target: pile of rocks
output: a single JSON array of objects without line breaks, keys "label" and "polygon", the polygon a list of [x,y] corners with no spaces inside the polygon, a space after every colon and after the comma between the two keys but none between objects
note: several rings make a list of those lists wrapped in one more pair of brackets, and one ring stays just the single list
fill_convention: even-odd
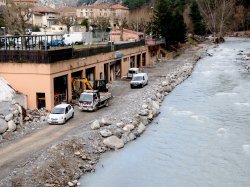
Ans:
[{"label": "pile of rocks", "polygon": [[4,140],[12,140],[17,133],[17,131],[21,131],[23,128],[24,130],[27,125],[32,125],[32,124],[44,122],[46,121],[47,111],[39,110],[25,110],[22,106],[17,103],[14,103],[9,109],[9,110],[4,113],[0,113],[0,143]]},{"label": "pile of rocks", "polygon": [[[121,121],[114,124],[112,124],[111,120],[103,118],[102,119],[93,121],[91,125],[91,130],[98,130],[103,139],[100,143],[100,147],[105,150],[112,149],[119,149],[123,147],[128,142],[134,140],[142,134],[146,128],[147,125],[159,114],[160,104],[169,93],[179,84],[191,75],[192,71],[194,67],[194,63],[186,63],[184,66],[178,67],[176,71],[166,76],[160,83],[154,91],[149,95],[147,97],[138,111],[135,116],[133,116],[129,122],[125,122]],[[196,62],[201,58],[197,56],[192,59]]]}]

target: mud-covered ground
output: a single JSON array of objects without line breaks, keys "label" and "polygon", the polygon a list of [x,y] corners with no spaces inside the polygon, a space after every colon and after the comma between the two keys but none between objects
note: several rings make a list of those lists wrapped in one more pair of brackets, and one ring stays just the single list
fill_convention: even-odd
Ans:
[{"label": "mud-covered ground", "polygon": [[[0,148],[0,186],[6,187],[11,186],[74,186],[79,185],[78,178],[86,172],[94,172],[95,165],[98,161],[99,157],[103,152],[115,149],[116,148],[105,144],[103,140],[110,136],[114,136],[120,140],[124,145],[128,142],[139,137],[145,129],[146,125],[150,122],[157,113],[154,107],[150,107],[150,103],[155,100],[157,104],[163,99],[163,95],[167,95],[173,87],[180,83],[177,76],[181,74],[184,79],[188,77],[187,73],[194,66],[198,59],[207,55],[206,50],[210,45],[210,43],[194,46],[187,46],[180,51],[175,58],[162,62],[158,62],[151,67],[146,67],[141,71],[149,73],[149,81],[148,85],[140,89],[130,89],[129,80],[119,80],[112,82],[111,87],[113,97],[110,102],[110,106],[103,108],[95,112],[80,112],[75,105],[75,117],[62,126],[58,125],[49,125],[45,123],[34,124],[34,127],[20,129],[16,134],[12,140],[3,142]],[[100,124],[97,128],[92,125],[94,121]],[[154,112],[150,118],[150,112]],[[162,82],[166,83],[165,88]],[[126,129],[132,127],[132,129]]]}]

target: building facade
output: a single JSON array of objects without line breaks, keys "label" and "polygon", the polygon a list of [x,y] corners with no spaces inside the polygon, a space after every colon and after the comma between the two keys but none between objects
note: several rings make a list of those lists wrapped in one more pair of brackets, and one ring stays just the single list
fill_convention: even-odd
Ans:
[{"label": "building facade", "polygon": [[148,59],[148,50],[146,46],[142,45],[140,46],[105,53],[101,53],[97,55],[89,56],[82,58],[78,58],[67,60],[50,63],[18,63],[13,62],[5,63],[0,63],[0,76],[7,80],[11,86],[19,92],[23,93],[27,98],[27,106],[31,109],[37,109],[44,107],[49,110],[50,110],[57,104],[63,101],[71,102],[73,98],[72,93],[72,78],[86,77],[90,82],[99,79],[104,79],[108,82],[112,81],[118,78],[122,78],[126,76],[130,67],[141,67],[149,65],[150,61]]},{"label": "building facade", "polygon": [[45,26],[49,28],[53,25],[55,24],[58,19],[59,14],[58,13],[56,10],[50,7],[38,4],[35,7],[34,5],[33,12],[32,21],[32,25],[36,25],[40,27],[44,27]]},{"label": "building facade", "polygon": [[100,17],[105,17],[110,19],[110,21],[112,26],[115,18],[117,18],[118,19],[122,17],[127,17],[129,14],[129,10],[128,8],[118,4],[112,5],[101,4],[99,5],[93,5],[81,6],[77,8],[76,12],[77,18],[82,19],[88,19],[90,22],[91,23],[95,18]]}]

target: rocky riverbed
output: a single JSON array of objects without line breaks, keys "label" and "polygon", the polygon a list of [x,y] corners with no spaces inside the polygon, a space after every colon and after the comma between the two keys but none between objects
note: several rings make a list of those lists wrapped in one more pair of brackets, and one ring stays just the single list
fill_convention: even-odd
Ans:
[{"label": "rocky riverbed", "polygon": [[[179,55],[173,59],[155,64],[152,67],[144,68],[143,71],[149,73],[150,84],[142,89],[136,89],[136,91],[131,91],[126,95],[114,97],[110,104],[116,106],[109,109],[100,116],[96,116],[95,120],[84,123],[85,127],[81,126],[76,130],[67,135],[63,140],[47,148],[36,154],[32,155],[28,161],[19,165],[8,177],[1,181],[0,186],[75,186],[79,185],[78,178],[86,172],[94,172],[96,163],[97,163],[100,155],[106,151],[119,149],[125,146],[128,142],[132,141],[141,136],[154,117],[158,115],[161,103],[166,96],[179,84],[190,76],[195,65],[198,60],[207,54],[206,51],[210,44],[201,44],[196,46],[187,46],[183,48]],[[122,81],[115,82],[110,86],[115,93],[124,85]],[[33,123],[43,124],[41,122],[42,111],[38,111],[40,116],[38,120]],[[19,109],[15,116],[20,116],[21,112]],[[16,108],[12,110],[16,112]],[[31,116],[27,120],[31,120]]]}]

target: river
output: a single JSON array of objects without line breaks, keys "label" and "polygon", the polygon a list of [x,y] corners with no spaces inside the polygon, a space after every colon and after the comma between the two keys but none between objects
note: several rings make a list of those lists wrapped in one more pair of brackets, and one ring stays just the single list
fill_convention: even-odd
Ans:
[{"label": "river", "polygon": [[208,53],[212,55],[208,56],[199,61],[190,77],[180,85],[175,88],[168,97],[166,97],[161,106],[161,114],[156,118],[139,139],[129,143],[121,150],[105,153],[102,157],[96,168],[96,172],[83,176],[80,181],[82,187],[199,187],[250,187],[250,74],[242,67],[240,58],[239,51],[250,51],[250,39],[243,39],[227,38],[226,42],[215,48],[208,49]]}]

